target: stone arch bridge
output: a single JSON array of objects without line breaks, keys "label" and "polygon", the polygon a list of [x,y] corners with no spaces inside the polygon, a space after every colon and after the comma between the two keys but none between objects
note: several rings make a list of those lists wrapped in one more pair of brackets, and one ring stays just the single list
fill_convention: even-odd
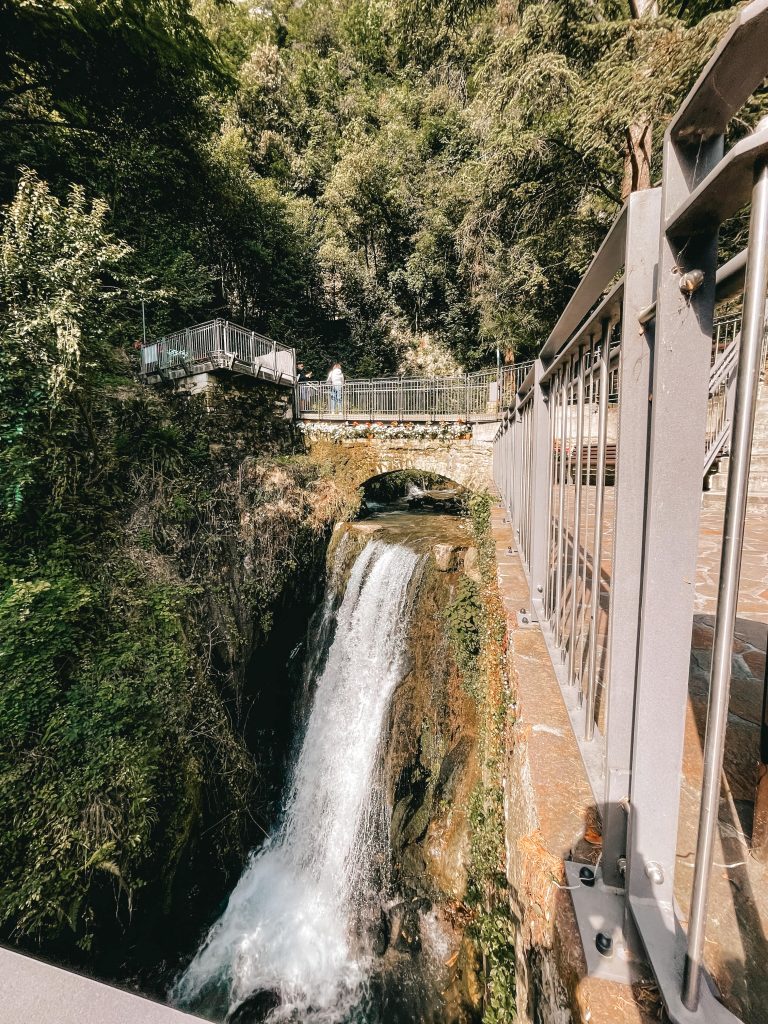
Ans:
[{"label": "stone arch bridge", "polygon": [[492,461],[494,436],[497,428],[496,423],[474,424],[466,437],[444,436],[433,437],[425,436],[404,437],[378,436],[346,437],[308,429],[305,436],[310,447],[315,449],[320,457],[343,467],[350,484],[356,487],[377,476],[403,470],[414,470],[439,475],[473,491],[493,491]]},{"label": "stone arch bridge", "polygon": [[227,321],[216,320],[190,328],[143,346],[141,353],[141,372],[148,383],[163,384],[194,393],[210,390],[226,377],[243,387],[266,382],[290,396],[291,414],[303,424],[309,444],[333,441],[342,462],[348,459],[357,486],[374,476],[401,470],[418,470],[443,476],[471,490],[493,490],[492,460],[493,442],[504,407],[508,407],[531,367],[531,362],[445,377],[400,377],[344,381],[339,384],[298,379],[295,350]]}]

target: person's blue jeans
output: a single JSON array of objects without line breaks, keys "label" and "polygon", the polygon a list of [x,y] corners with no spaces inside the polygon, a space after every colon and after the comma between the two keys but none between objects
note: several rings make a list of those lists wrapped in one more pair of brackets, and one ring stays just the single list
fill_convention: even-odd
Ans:
[{"label": "person's blue jeans", "polygon": [[342,408],[342,386],[333,386],[331,396],[331,410],[333,414],[341,412]]}]

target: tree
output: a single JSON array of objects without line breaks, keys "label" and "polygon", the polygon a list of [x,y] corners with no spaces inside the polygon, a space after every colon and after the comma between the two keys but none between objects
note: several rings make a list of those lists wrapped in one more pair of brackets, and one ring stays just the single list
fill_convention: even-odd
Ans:
[{"label": "tree", "polygon": [[[83,188],[74,185],[65,204],[59,201],[33,171],[24,170],[15,198],[3,216],[0,240],[0,361],[4,369],[0,382],[0,436],[3,468],[0,518],[15,520],[44,512],[46,493],[61,494],[71,484],[70,466],[81,457],[93,462],[99,460],[99,447],[88,412],[88,389],[95,364],[111,337],[107,315],[114,298],[110,288],[131,250],[112,238],[106,229],[107,206],[99,199],[88,205]],[[86,437],[88,450],[83,453],[81,439]]]}]

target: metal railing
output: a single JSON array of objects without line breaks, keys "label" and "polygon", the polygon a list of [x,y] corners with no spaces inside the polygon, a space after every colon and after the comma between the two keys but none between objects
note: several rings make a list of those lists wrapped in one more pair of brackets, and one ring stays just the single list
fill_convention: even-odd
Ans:
[{"label": "metal railing", "polygon": [[[728,316],[723,324],[715,322],[715,344],[712,350],[718,354],[710,372],[705,439],[705,453],[703,470],[705,477],[714,462],[724,450],[730,435],[733,399],[735,392],[734,386],[738,361],[738,342],[741,326],[741,314]],[[724,334],[726,339],[724,347],[720,348],[721,338]]]},{"label": "metal railing", "polygon": [[368,380],[351,380],[338,387],[326,382],[296,382],[296,350],[257,333],[220,318],[174,333],[141,348],[141,373],[148,377],[181,377],[211,370],[225,369],[267,379],[295,387],[297,416],[309,420],[458,420],[469,422],[498,420],[503,407],[509,404],[533,365],[532,361],[501,367],[497,370],[442,377],[397,377]]},{"label": "metal railing", "polygon": [[[752,429],[759,376],[765,364],[765,302],[768,283],[768,119],[723,155],[725,126],[768,74],[768,0],[757,0],[743,9],[666,131],[662,187],[631,195],[503,417],[494,444],[494,475],[529,579],[531,610],[544,636],[600,813],[603,835],[601,864],[590,887],[581,885],[580,865],[566,865],[589,972],[615,980],[629,980],[626,958],[607,959],[597,951],[595,921],[601,919],[617,950],[637,931],[673,1023],[737,1021],[702,980],[708,894],[716,830]],[[728,433],[730,454],[695,869],[687,936],[676,910],[674,890],[703,468]],[[717,269],[717,229],[752,200],[748,251]],[[714,321],[715,303],[743,292],[743,314]]]},{"label": "metal railing", "polygon": [[158,375],[180,376],[200,372],[206,369],[229,369],[293,386],[296,378],[296,362],[294,349],[220,318],[171,334],[141,348],[141,372],[146,375]]},{"label": "metal railing", "polygon": [[[710,373],[705,440],[705,455],[703,471],[706,477],[716,459],[726,452],[730,435],[738,360],[742,313],[738,311],[716,317],[714,322],[712,356],[712,367]],[[763,337],[759,361],[761,383],[765,377],[768,366],[768,330]]]},{"label": "metal railing", "polygon": [[521,386],[533,363],[525,362],[490,371],[480,371],[469,374],[430,378],[402,377],[347,381],[338,387],[326,382],[307,382],[298,384],[296,406],[300,418],[310,420],[391,420],[462,420],[466,422],[493,421],[499,419],[503,407],[511,402],[517,389]]}]

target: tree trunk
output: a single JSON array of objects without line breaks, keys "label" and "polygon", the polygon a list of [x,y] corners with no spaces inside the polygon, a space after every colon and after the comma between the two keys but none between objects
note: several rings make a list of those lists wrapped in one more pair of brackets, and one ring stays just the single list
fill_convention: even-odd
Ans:
[{"label": "tree trunk", "polygon": [[659,12],[658,9],[658,0],[630,0],[633,17],[638,18],[642,17],[647,13],[652,17],[657,17]]},{"label": "tree trunk", "polygon": [[621,195],[623,202],[631,192],[651,188],[651,153],[652,131],[651,123],[647,121],[643,123],[632,123],[626,130],[626,140],[624,172]]},{"label": "tree trunk", "polygon": [[[625,160],[621,194],[622,202],[626,200],[630,193],[649,188],[651,184],[650,170],[651,164],[652,130],[650,120],[644,120],[632,123],[625,129]],[[659,16],[659,0],[630,0],[631,15],[636,19],[645,17],[654,18]]]}]

